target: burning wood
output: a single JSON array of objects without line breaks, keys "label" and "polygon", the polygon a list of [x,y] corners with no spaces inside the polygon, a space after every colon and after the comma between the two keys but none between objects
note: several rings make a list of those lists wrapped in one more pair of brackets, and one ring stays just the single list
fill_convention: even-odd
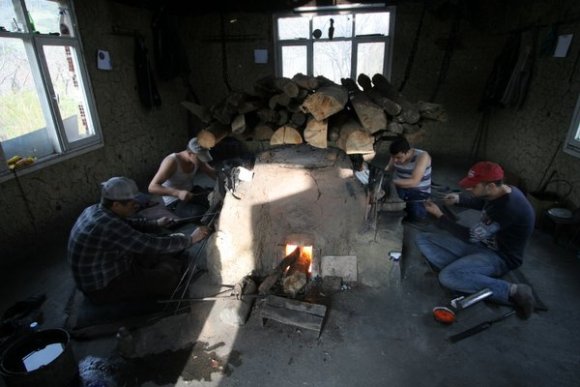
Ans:
[{"label": "burning wood", "polygon": [[[306,285],[308,281],[312,262],[312,246],[305,247],[299,246],[296,249],[300,249],[300,254],[297,260],[291,265],[289,267],[284,276],[282,284],[284,293],[294,298]],[[291,249],[295,246],[289,245],[286,249]]]},{"label": "burning wood", "polygon": [[284,294],[294,298],[306,285],[308,281],[312,263],[312,246],[305,246],[287,245],[287,255],[269,275],[261,283],[258,290],[260,295],[272,294],[271,289],[281,280],[282,290]]},{"label": "burning wood", "polygon": [[278,265],[262,282],[259,286],[258,291],[260,295],[266,295],[270,293],[270,290],[275,283],[281,278],[282,274],[286,271],[288,267],[294,263],[300,256],[300,248],[296,247],[294,251],[283,259]]}]

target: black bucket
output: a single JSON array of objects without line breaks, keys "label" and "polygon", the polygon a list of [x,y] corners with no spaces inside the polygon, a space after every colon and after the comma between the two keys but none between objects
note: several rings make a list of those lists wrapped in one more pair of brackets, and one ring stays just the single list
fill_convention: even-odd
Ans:
[{"label": "black bucket", "polygon": [[1,358],[0,371],[5,382],[8,387],[41,386],[61,386],[65,387],[78,385],[78,369],[70,343],[70,337],[67,331],[60,329],[48,329],[34,332],[18,339],[7,348]]}]

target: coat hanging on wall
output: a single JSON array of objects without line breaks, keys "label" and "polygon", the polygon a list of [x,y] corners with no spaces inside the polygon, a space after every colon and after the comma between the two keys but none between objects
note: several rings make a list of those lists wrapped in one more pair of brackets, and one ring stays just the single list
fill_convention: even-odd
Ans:
[{"label": "coat hanging on wall", "polygon": [[161,106],[161,99],[156,84],[153,72],[152,72],[147,49],[143,36],[135,35],[135,50],[134,55],[138,92],[141,103],[147,110],[151,110],[155,106]]}]

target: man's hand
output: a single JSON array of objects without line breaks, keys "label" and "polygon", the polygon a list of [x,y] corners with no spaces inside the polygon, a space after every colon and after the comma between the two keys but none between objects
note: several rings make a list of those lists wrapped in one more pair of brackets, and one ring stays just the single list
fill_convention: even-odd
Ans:
[{"label": "man's hand", "polygon": [[426,200],[424,203],[424,206],[427,212],[437,218],[439,218],[443,216],[443,212],[441,210],[434,202],[430,200]]},{"label": "man's hand", "polygon": [[186,190],[180,190],[178,193],[178,198],[182,201],[187,202],[191,200],[193,196],[192,193]]},{"label": "man's hand", "polygon": [[209,228],[205,226],[201,226],[197,228],[192,232],[191,237],[192,243],[196,243],[202,240],[208,236],[210,232]]},{"label": "man's hand", "polygon": [[459,203],[459,194],[453,193],[449,194],[448,194],[443,198],[446,205],[453,205]]},{"label": "man's hand", "polygon": [[168,217],[161,217],[156,220],[157,225],[161,227],[167,226],[173,222],[173,219],[172,219]]}]

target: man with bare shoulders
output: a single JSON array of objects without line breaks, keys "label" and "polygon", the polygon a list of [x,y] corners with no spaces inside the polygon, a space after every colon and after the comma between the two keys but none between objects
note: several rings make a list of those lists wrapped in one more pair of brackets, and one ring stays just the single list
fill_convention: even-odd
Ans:
[{"label": "man with bare shoulders", "polygon": [[204,204],[206,197],[199,197],[204,195],[203,191],[193,192],[194,186],[194,178],[199,171],[216,180],[216,170],[207,163],[213,160],[208,150],[200,146],[196,138],[192,138],[189,142],[186,149],[180,152],[170,154],[162,161],[157,172],[151,181],[148,188],[149,193],[162,196],[163,202],[169,209],[174,210],[177,215],[184,217],[192,216],[195,204]]},{"label": "man with bare shoulders", "polygon": [[427,212],[424,207],[423,202],[431,197],[431,158],[428,152],[416,148],[412,148],[408,142],[403,136],[390,143],[390,147],[391,159],[385,170],[395,172],[392,181],[396,188],[400,198],[406,202],[407,220],[414,221],[421,221],[427,219]]}]

